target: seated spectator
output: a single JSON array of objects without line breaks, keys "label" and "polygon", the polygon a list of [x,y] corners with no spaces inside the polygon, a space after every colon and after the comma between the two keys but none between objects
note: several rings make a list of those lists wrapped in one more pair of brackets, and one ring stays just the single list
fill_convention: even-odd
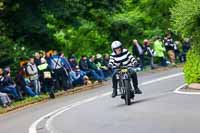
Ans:
[{"label": "seated spectator", "polygon": [[103,64],[108,67],[109,62],[110,58],[109,54],[105,54],[103,58]]},{"label": "seated spectator", "polygon": [[39,78],[38,70],[36,65],[34,61],[34,58],[30,58],[30,59],[26,67],[26,72],[29,77],[31,84],[31,88],[32,86],[36,95],[40,95],[41,89]]},{"label": "seated spectator", "polygon": [[112,73],[110,69],[108,69],[107,65],[104,64],[103,59],[101,54],[97,54],[96,56],[95,63],[97,67],[97,68],[102,70],[105,76],[106,77],[112,76],[111,75]]},{"label": "seated spectator", "polygon": [[99,69],[95,63],[95,56],[90,56],[89,60],[88,61],[88,68],[89,68],[95,71],[98,75],[100,79],[101,80],[105,80],[105,77],[103,72],[101,68],[100,67]]},{"label": "seated spectator", "polygon": [[96,71],[90,68],[89,68],[87,56],[83,55],[79,63],[80,69],[85,72],[86,72],[87,76],[92,77],[94,81],[95,80],[102,81],[103,80],[102,77],[99,76],[96,72]]},{"label": "seated spectator", "polygon": [[72,78],[72,82],[74,86],[81,85],[85,84],[84,83],[84,79],[87,77],[86,72],[83,71],[79,69],[79,66],[75,66],[77,67],[73,70],[75,71],[71,71],[70,74]]},{"label": "seated spectator", "polygon": [[3,70],[4,69],[0,68],[0,92],[4,93],[11,94],[15,100],[21,100],[21,99],[18,93],[17,92],[16,87],[15,89],[15,85],[13,81],[10,76],[7,75],[9,75],[8,73],[5,77],[3,74]]},{"label": "seated spectator", "polygon": [[39,73],[40,77],[40,82],[41,80],[42,87],[44,90],[45,93],[47,91],[49,95],[50,98],[55,98],[54,91],[54,85],[53,76],[52,78],[53,74],[50,68],[45,59],[46,58],[41,58],[41,65],[38,66]]},{"label": "seated spectator", "polygon": [[2,107],[6,107],[10,105],[11,103],[11,101],[9,97],[6,93],[1,93],[0,91],[0,104]]},{"label": "seated spectator", "polygon": [[73,71],[76,70],[76,66],[78,65],[76,58],[73,54],[69,59],[69,62],[71,67]]},{"label": "seated spectator", "polygon": [[33,97],[37,96],[36,97],[38,96],[34,93],[36,92],[33,92],[32,88],[28,86],[25,80],[24,74],[25,75],[24,67],[21,67],[18,72],[15,79],[17,87],[19,87],[25,94],[29,96]]},{"label": "seated spectator", "polygon": [[151,69],[154,69],[155,65],[154,67],[154,50],[150,47],[150,43],[149,40],[145,39],[143,43],[144,43],[144,52],[143,50],[145,56],[146,55],[147,56],[149,61],[149,65],[151,66]]}]

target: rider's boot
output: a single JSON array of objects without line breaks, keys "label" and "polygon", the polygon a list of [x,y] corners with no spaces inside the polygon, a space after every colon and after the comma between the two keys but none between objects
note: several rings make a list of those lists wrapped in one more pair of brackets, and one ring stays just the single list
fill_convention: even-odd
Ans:
[{"label": "rider's boot", "polygon": [[138,88],[135,89],[135,94],[142,94],[142,91]]},{"label": "rider's boot", "polygon": [[116,97],[117,95],[117,89],[113,88],[112,98]]}]

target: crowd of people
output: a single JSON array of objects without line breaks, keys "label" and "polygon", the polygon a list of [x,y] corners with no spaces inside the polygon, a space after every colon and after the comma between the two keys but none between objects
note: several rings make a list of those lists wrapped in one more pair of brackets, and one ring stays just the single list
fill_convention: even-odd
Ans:
[{"label": "crowd of people", "polygon": [[[75,55],[72,55],[67,58],[63,52],[58,53],[55,49],[54,51],[44,52],[36,52],[35,55],[28,60],[20,63],[20,67],[15,77],[11,77],[11,67],[0,68],[0,105],[6,107],[10,105],[12,101],[23,100],[27,96],[38,98],[41,93],[48,93],[51,98],[55,98],[54,93],[60,90],[64,90],[66,91],[76,86],[91,84],[93,82],[101,82],[105,81],[112,76],[113,70],[109,68],[108,63],[109,65],[110,55],[108,54],[103,55],[99,54],[89,56],[85,55],[82,56],[78,62],[78,60]],[[153,69],[159,66],[166,66],[170,64],[175,65],[177,60],[181,62],[185,62],[187,53],[190,48],[190,40],[186,38],[183,42],[182,45],[178,42],[173,40],[169,33],[163,40],[161,37],[156,37],[155,41],[150,41],[146,38],[141,45],[136,39],[133,42],[132,52],[138,61],[138,65],[135,69],[135,71],[142,71],[147,64]],[[180,51],[180,45],[182,48]]]},{"label": "crowd of people", "polygon": [[189,50],[191,47],[190,40],[189,38],[185,38],[182,42],[182,43],[179,41],[174,41],[171,36],[171,34],[167,34],[167,36],[163,39],[159,36],[158,36],[153,40],[155,41],[150,41],[147,39],[144,40],[142,45],[136,40],[137,39],[133,40],[133,47],[132,51],[133,53],[139,61],[139,66],[140,70],[143,70],[146,64],[147,65],[148,65],[153,69],[159,66],[164,66],[164,67],[169,65],[176,66],[177,61],[178,62],[182,63],[186,61],[186,55]]}]

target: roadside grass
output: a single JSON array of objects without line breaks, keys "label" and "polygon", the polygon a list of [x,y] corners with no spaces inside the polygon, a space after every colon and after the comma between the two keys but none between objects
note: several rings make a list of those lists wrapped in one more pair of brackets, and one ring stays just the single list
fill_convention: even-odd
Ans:
[{"label": "roadside grass", "polygon": [[46,94],[41,94],[40,96],[36,97],[24,97],[26,98],[20,101],[16,101],[16,102],[14,101],[10,104],[12,105],[5,107],[7,108],[1,107],[0,108],[0,114],[2,114],[8,112],[12,110],[16,110],[16,109],[24,107],[28,105],[43,101],[43,100],[48,99],[49,96]]}]

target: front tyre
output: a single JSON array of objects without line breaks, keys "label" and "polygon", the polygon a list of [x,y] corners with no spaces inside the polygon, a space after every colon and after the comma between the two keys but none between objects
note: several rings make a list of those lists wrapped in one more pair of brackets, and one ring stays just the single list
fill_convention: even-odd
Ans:
[{"label": "front tyre", "polygon": [[131,105],[131,85],[129,80],[124,80],[124,84],[125,94],[125,104],[127,105]]}]

